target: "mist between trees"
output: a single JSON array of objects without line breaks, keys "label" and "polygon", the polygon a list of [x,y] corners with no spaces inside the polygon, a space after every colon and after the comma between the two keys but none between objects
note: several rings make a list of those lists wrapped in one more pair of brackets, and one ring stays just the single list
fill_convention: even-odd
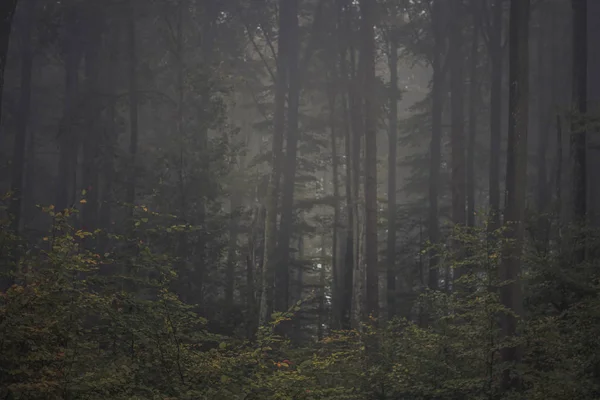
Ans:
[{"label": "mist between trees", "polygon": [[600,399],[600,208],[598,115],[600,95],[600,0],[1,0],[0,17],[0,397],[6,399],[204,399],[569,400]]}]

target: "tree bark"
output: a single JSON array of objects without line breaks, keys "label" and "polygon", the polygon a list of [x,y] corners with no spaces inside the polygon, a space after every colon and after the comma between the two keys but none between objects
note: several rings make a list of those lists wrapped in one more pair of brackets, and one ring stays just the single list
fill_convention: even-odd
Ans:
[{"label": "tree bark", "polygon": [[[428,219],[429,239],[432,246],[437,246],[440,240],[439,223],[439,211],[438,207],[440,178],[441,156],[442,119],[444,96],[444,88],[443,53],[444,49],[442,19],[442,6],[439,0],[433,3],[432,12],[432,27],[434,34],[435,48],[432,63],[433,74],[432,91],[431,95],[432,99],[432,135],[430,144],[429,187],[429,214]],[[439,284],[438,257],[436,248],[429,252],[429,276],[428,278],[429,288],[434,290],[438,289]]]},{"label": "tree bark", "polygon": [[[573,12],[572,53],[572,113],[570,142],[571,146],[572,174],[572,190],[573,218],[575,223],[583,227],[587,221],[587,180],[586,141],[587,137],[586,130],[587,96],[587,62],[588,56],[587,51],[587,0],[571,0]],[[575,257],[577,262],[583,261],[585,257],[585,235],[581,234],[576,248]]]},{"label": "tree bark", "polygon": [[502,64],[503,60],[502,53],[502,38],[503,0],[494,0],[491,30],[489,33],[489,52],[491,68],[490,119],[490,152],[489,187],[489,227],[490,231],[497,230],[500,226],[500,171],[501,137],[502,99],[502,79],[503,71]]},{"label": "tree bark", "polygon": [[79,40],[78,9],[71,4],[66,11],[66,33],[64,43],[65,75],[65,94],[62,119],[59,130],[59,150],[58,181],[56,197],[56,209],[61,210],[72,206],[74,202],[77,158],[79,147],[79,138],[73,128],[79,82],[78,76],[81,57],[81,53]]},{"label": "tree bark", "polygon": [[[530,0],[511,0],[510,13],[509,107],[506,185],[505,234],[507,240],[504,245],[500,269],[500,281],[508,283],[501,287],[500,295],[503,306],[511,312],[502,315],[501,332],[505,338],[516,336],[518,319],[523,313],[523,299],[520,280],[522,251],[524,235],[524,219],[526,195],[528,118],[529,96],[529,26]],[[516,344],[501,349],[501,360],[509,364],[519,364],[522,358],[522,348]],[[505,390],[518,390],[521,385],[519,378],[511,374],[511,367],[507,367],[503,373],[502,385]]]},{"label": "tree bark", "polygon": [[137,76],[137,67],[138,61],[137,57],[136,30],[135,11],[134,0],[129,0],[128,7],[127,26],[127,36],[129,55],[129,63],[128,67],[129,79],[129,121],[130,135],[129,150],[130,164],[129,179],[126,196],[126,201],[130,207],[130,215],[133,215],[133,208],[136,197],[137,175],[137,163],[138,141],[139,130],[138,123],[138,105],[139,107]]},{"label": "tree bark", "polygon": [[35,17],[36,0],[24,0],[25,7],[24,11],[25,15],[22,27],[20,30],[21,35],[21,69],[20,96],[17,120],[17,130],[13,149],[11,191],[13,196],[10,206],[10,213],[12,217],[12,227],[14,232],[19,232],[20,228],[22,205],[24,191],[23,182],[25,167],[25,158],[28,133],[28,126],[31,102],[31,90],[33,59],[32,38],[33,29],[33,24]]},{"label": "tree bark", "polygon": [[283,156],[283,141],[285,125],[285,100],[287,89],[287,64],[288,52],[287,39],[288,35],[287,16],[289,12],[289,1],[279,0],[279,31],[276,80],[275,85],[275,104],[272,149],[272,167],[267,191],[265,229],[265,245],[261,283],[261,291],[259,311],[259,324],[262,325],[268,321],[273,310],[273,294],[275,277],[277,236],[277,219]]},{"label": "tree bark", "polygon": [[288,14],[286,23],[288,27],[288,33],[286,46],[288,47],[288,80],[289,84],[288,103],[288,117],[286,141],[286,151],[283,169],[283,183],[280,226],[278,235],[279,245],[276,276],[275,295],[276,302],[275,307],[277,311],[286,311],[289,306],[290,247],[290,241],[292,236],[293,220],[293,204],[297,163],[298,133],[298,119],[300,96],[300,81],[298,72],[299,42],[298,11],[298,0],[288,0]]},{"label": "tree bark", "polygon": [[390,104],[389,123],[388,146],[388,207],[387,246],[386,250],[387,258],[387,307],[388,319],[393,318],[396,314],[396,232],[397,161],[397,149],[398,141],[397,137],[398,109],[398,102],[399,98],[398,87],[398,47],[397,32],[393,30],[390,33],[388,62],[390,73],[390,95],[389,100]]},{"label": "tree bark", "polygon": [[[2,103],[4,84],[4,73],[6,65],[12,25],[13,19],[17,4],[17,0],[4,0],[0,2],[0,123],[2,120]],[[2,133],[0,130],[0,140],[2,137]]]},{"label": "tree bark", "polygon": [[473,15],[473,28],[469,63],[469,104],[468,115],[469,125],[467,151],[467,226],[471,227],[475,227],[476,201],[476,182],[475,159],[475,150],[478,125],[478,102],[480,101],[479,90],[478,72],[479,54],[479,45],[480,21],[478,0],[472,0]]},{"label": "tree bark", "polygon": [[[463,72],[464,64],[462,24],[462,2],[458,0],[453,0],[451,5],[453,13],[449,38],[450,87],[451,95],[451,130],[452,196],[452,221],[457,226],[464,226],[466,222],[466,166],[464,116],[464,77]],[[453,277],[458,280],[462,273],[462,268],[455,268]],[[451,278],[447,276],[445,282],[448,291]],[[460,245],[459,241],[455,241],[454,246],[457,251]]]},{"label": "tree bark", "polygon": [[362,89],[364,100],[365,158],[365,234],[366,288],[366,313],[374,318],[378,318],[379,310],[378,256],[377,219],[377,128],[375,87],[376,83],[375,72],[375,46],[374,27],[375,23],[374,16],[375,0],[362,0],[360,4],[362,17],[362,43],[361,56],[363,60],[363,74]]}]

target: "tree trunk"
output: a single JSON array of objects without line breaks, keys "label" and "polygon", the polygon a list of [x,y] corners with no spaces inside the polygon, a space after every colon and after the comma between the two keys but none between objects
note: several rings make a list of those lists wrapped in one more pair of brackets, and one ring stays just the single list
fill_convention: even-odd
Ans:
[{"label": "tree trunk", "polygon": [[478,76],[477,72],[479,60],[479,34],[480,22],[478,0],[473,0],[472,4],[474,16],[473,21],[473,29],[470,56],[469,77],[470,75],[469,90],[469,108],[468,113],[469,125],[467,151],[467,226],[471,227],[475,227],[476,201],[476,183],[475,160],[475,151],[478,120],[478,102],[480,101]]},{"label": "tree trunk", "polygon": [[231,195],[229,231],[229,238],[227,250],[227,261],[225,291],[225,299],[226,309],[230,311],[233,309],[234,300],[235,278],[235,271],[237,263],[237,256],[239,224],[239,209],[242,203],[242,198],[241,194],[234,191]]},{"label": "tree trunk", "polygon": [[[572,55],[572,113],[570,144],[571,142],[573,216],[574,222],[583,227],[587,221],[587,183],[586,136],[587,89],[587,0],[571,0],[573,12]],[[575,251],[576,262],[582,262],[585,257],[585,235],[581,235]]]},{"label": "tree trunk", "polygon": [[353,233],[355,216],[353,208],[354,208],[353,181],[352,142],[353,138],[350,119],[350,85],[347,67],[347,63],[345,51],[341,53],[340,68],[340,73],[347,88],[346,92],[342,98],[342,106],[344,126],[345,164],[345,184],[346,212],[347,222],[345,230],[345,243],[342,273],[340,294],[341,298],[340,311],[341,325],[342,329],[351,329],[351,312],[353,299],[354,251],[354,246]]},{"label": "tree trunk", "polygon": [[100,65],[102,25],[100,10],[92,8],[87,17],[88,21],[86,43],[84,57],[87,89],[86,102],[86,129],[83,146],[83,167],[82,180],[85,193],[84,197],[86,201],[83,206],[82,217],[84,229],[92,231],[98,228],[98,205],[99,197],[98,192],[99,172],[100,168],[98,164],[99,146],[102,135],[101,128],[101,108],[99,92],[99,72]]},{"label": "tree trunk", "polygon": [[[440,1],[435,1],[432,10],[432,27],[434,34],[435,45],[432,63],[433,74],[432,91],[432,134],[430,146],[429,185],[429,214],[428,218],[429,230],[429,239],[432,246],[438,245],[440,240],[439,223],[439,211],[438,207],[440,179],[441,153],[442,119],[444,95],[444,75],[442,62],[444,43],[443,45],[442,12]],[[434,290],[438,288],[439,282],[438,260],[437,249],[433,249],[430,253],[429,262],[429,279],[428,277],[429,288]]]},{"label": "tree trunk", "polygon": [[65,93],[63,114],[59,130],[59,137],[60,149],[58,171],[58,179],[56,203],[56,209],[61,210],[72,206],[74,202],[74,192],[76,177],[76,169],[79,147],[79,138],[73,128],[79,82],[78,76],[81,57],[77,17],[78,11],[72,4],[66,11],[66,32],[64,46],[65,56]]},{"label": "tree trunk", "polygon": [[21,36],[21,78],[19,106],[17,120],[17,130],[14,143],[12,163],[12,176],[11,185],[12,199],[10,207],[10,213],[12,217],[12,227],[14,232],[18,232],[20,228],[23,194],[23,180],[25,168],[25,159],[27,139],[28,133],[27,132],[31,101],[31,88],[33,59],[32,42],[33,24],[35,17],[36,0],[24,0],[25,7],[24,11],[25,15],[23,24],[20,30]]},{"label": "tree trunk", "polygon": [[397,149],[398,141],[397,137],[398,103],[399,98],[398,89],[398,44],[396,31],[390,31],[388,64],[390,72],[390,95],[389,100],[390,104],[389,123],[388,145],[389,149],[388,158],[388,211],[387,242],[386,255],[387,253],[387,305],[388,319],[392,319],[396,314],[396,300],[397,296],[396,291],[396,204],[397,156]]},{"label": "tree trunk", "polygon": [[[463,71],[464,65],[462,25],[462,5],[460,0],[453,0],[451,8],[453,12],[449,42],[450,81],[451,99],[451,129],[452,197],[452,221],[457,226],[464,226],[466,222],[466,166],[464,120],[464,78]],[[456,268],[454,272],[455,279],[461,278],[462,268]],[[448,291],[451,279],[447,275],[445,283]],[[454,246],[457,250],[460,242],[455,242]]]},{"label": "tree trunk", "polygon": [[489,34],[489,51],[491,68],[490,119],[490,152],[489,187],[489,227],[490,231],[497,230],[500,226],[500,165],[501,143],[502,89],[502,38],[503,0],[494,0],[492,20],[492,25]]},{"label": "tree trunk", "polygon": [[259,317],[259,324],[262,325],[268,321],[273,310],[273,296],[276,261],[277,231],[277,218],[283,155],[283,140],[285,125],[285,100],[287,89],[287,83],[288,48],[287,44],[288,28],[289,1],[279,0],[279,31],[277,65],[277,73],[275,85],[275,104],[272,149],[272,167],[267,192],[265,230],[265,248],[262,272]]},{"label": "tree trunk", "polygon": [[[506,186],[505,233],[507,241],[504,246],[500,270],[500,281],[507,282],[501,289],[501,303],[511,312],[502,315],[501,332],[505,338],[516,336],[518,319],[523,313],[523,299],[520,280],[524,227],[524,218],[526,194],[528,115],[529,91],[529,22],[530,0],[511,0],[510,15],[509,105]],[[516,345],[501,348],[502,361],[510,364],[520,363],[522,356],[522,348]],[[504,370],[502,382],[504,390],[517,390],[521,387],[520,379],[511,374],[511,366]]]},{"label": "tree trunk", "polygon": [[328,91],[329,113],[329,120],[331,140],[332,174],[332,180],[334,204],[334,213],[332,225],[332,298],[333,317],[332,320],[335,329],[339,329],[341,325],[341,291],[342,283],[340,280],[341,274],[338,256],[338,234],[340,226],[340,205],[339,182],[339,166],[337,142],[336,107],[337,93],[336,88],[337,82],[337,74],[335,70],[335,66],[333,66],[334,70],[332,81]]},{"label": "tree trunk", "polygon": [[137,57],[136,32],[135,13],[134,0],[129,0],[128,8],[127,33],[129,56],[129,111],[130,135],[129,150],[130,164],[129,179],[126,196],[126,201],[129,205],[131,215],[133,215],[133,207],[136,199],[138,136],[139,132],[138,123],[138,107],[139,103],[138,96],[137,73],[137,66],[138,62]]},{"label": "tree trunk", "polygon": [[288,0],[288,15],[286,24],[288,24],[288,34],[286,46],[288,47],[288,80],[289,84],[288,105],[288,115],[285,162],[283,169],[283,183],[281,213],[281,219],[279,231],[279,254],[277,265],[275,290],[276,310],[285,312],[289,306],[290,247],[290,242],[292,235],[294,210],[293,204],[297,163],[298,133],[298,119],[300,95],[300,80],[298,74],[299,40],[298,15],[298,0]]},{"label": "tree trunk", "polygon": [[375,89],[376,84],[375,69],[375,39],[374,35],[375,15],[375,0],[361,0],[360,5],[363,24],[361,28],[362,42],[361,56],[363,60],[363,73],[362,90],[364,98],[365,154],[365,234],[366,288],[366,314],[377,318],[379,313],[378,251],[377,222],[377,121],[376,113],[377,111]]},{"label": "tree trunk", "polygon": [[[17,0],[4,0],[0,2],[0,123],[2,120],[2,103],[4,84],[4,74],[7,58],[11,32],[13,18],[16,8]],[[2,133],[0,130],[0,140],[2,137]]]}]

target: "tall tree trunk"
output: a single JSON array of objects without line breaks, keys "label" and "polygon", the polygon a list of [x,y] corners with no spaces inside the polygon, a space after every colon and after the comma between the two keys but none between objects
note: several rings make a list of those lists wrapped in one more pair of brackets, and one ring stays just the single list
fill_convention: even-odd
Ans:
[{"label": "tall tree trunk", "polygon": [[102,134],[101,129],[101,108],[99,92],[99,76],[101,48],[102,22],[101,10],[93,7],[88,11],[87,22],[86,43],[84,57],[87,89],[86,99],[86,130],[83,145],[83,165],[82,182],[86,191],[82,214],[83,225],[85,229],[93,231],[98,228],[99,174],[100,169],[98,163],[99,147]]},{"label": "tall tree trunk", "polygon": [[538,212],[545,214],[548,201],[548,187],[547,158],[548,136],[549,121],[552,121],[549,114],[546,100],[548,94],[546,81],[547,77],[546,70],[547,61],[545,58],[546,22],[547,16],[543,9],[540,9],[538,37],[537,40],[537,105],[538,123],[537,162],[537,202]]},{"label": "tall tree trunk", "polygon": [[65,94],[62,119],[59,130],[59,151],[58,180],[56,199],[56,209],[62,210],[73,205],[76,176],[76,169],[79,147],[79,138],[73,128],[79,82],[78,76],[81,57],[79,38],[78,10],[74,5],[70,5],[66,11],[66,33],[64,42],[65,76]]},{"label": "tall tree trunk", "polygon": [[490,152],[489,187],[489,212],[490,216],[489,227],[490,231],[497,230],[500,226],[500,165],[501,143],[502,93],[502,58],[502,36],[503,4],[504,0],[493,0],[492,23],[489,35],[489,51],[491,68],[490,119]]},{"label": "tall tree trunk", "polygon": [[354,246],[353,233],[355,217],[353,199],[354,199],[353,188],[353,179],[352,144],[353,138],[350,119],[351,110],[350,107],[350,85],[347,66],[346,51],[341,51],[340,64],[340,74],[346,86],[346,92],[342,97],[342,105],[344,129],[345,161],[345,184],[346,212],[345,243],[341,283],[341,302],[340,306],[341,324],[342,329],[351,329],[351,312],[353,299],[354,251]]},{"label": "tall tree trunk", "polygon": [[321,254],[319,275],[318,296],[318,317],[317,337],[320,342],[324,337],[324,327],[326,319],[325,296],[325,261],[326,257],[325,244],[325,236],[323,235],[321,239]]},{"label": "tall tree trunk", "polygon": [[[588,56],[587,51],[587,0],[571,0],[573,10],[572,57],[572,87],[573,91],[572,102],[571,145],[572,173],[573,218],[576,223],[584,226],[587,219],[587,187],[586,132],[587,94],[587,62]],[[581,262],[585,257],[584,235],[581,235],[581,243],[577,245],[576,261]]]},{"label": "tall tree trunk", "polygon": [[394,318],[396,311],[396,300],[397,296],[396,291],[396,210],[397,150],[398,141],[397,137],[398,103],[399,98],[398,87],[398,47],[397,32],[393,29],[390,33],[388,62],[390,73],[390,95],[389,100],[390,104],[389,121],[388,148],[388,206],[387,247],[386,251],[387,259],[387,305],[388,319]]},{"label": "tall tree trunk", "polygon": [[229,227],[229,240],[227,250],[227,261],[225,291],[225,299],[226,309],[230,311],[233,309],[234,300],[235,278],[235,268],[237,264],[237,255],[239,224],[239,209],[242,203],[242,198],[240,193],[233,192],[231,195],[230,216]]},{"label": "tall tree trunk", "polygon": [[376,103],[375,88],[376,84],[375,69],[375,39],[374,35],[375,15],[375,0],[364,0],[360,2],[362,21],[363,21],[361,29],[362,41],[361,57],[363,58],[363,73],[362,90],[364,98],[365,151],[365,234],[366,288],[366,313],[377,319],[379,312],[378,254],[377,221],[377,144],[376,140],[377,130]]},{"label": "tall tree trunk", "polygon": [[[454,224],[458,226],[464,226],[466,222],[466,171],[464,119],[464,77],[463,73],[464,63],[462,26],[462,2],[458,0],[453,0],[451,8],[453,13],[449,38],[450,87],[451,95],[451,129],[452,197],[452,219]],[[460,278],[463,268],[455,268],[454,275],[456,279]],[[447,275],[445,283],[448,291],[451,279]],[[458,248],[460,242],[455,242],[454,247]]]},{"label": "tall tree trunk", "polygon": [[283,155],[283,141],[285,125],[285,100],[287,89],[287,68],[288,48],[287,44],[288,28],[289,1],[279,0],[279,31],[277,65],[277,73],[275,85],[275,104],[272,149],[272,166],[267,192],[265,230],[265,248],[262,272],[259,317],[259,324],[263,324],[268,321],[273,310],[273,297],[276,263],[277,229],[277,218]]},{"label": "tall tree trunk", "polygon": [[[500,271],[500,280],[507,283],[501,289],[501,303],[510,311],[502,316],[501,330],[504,338],[516,336],[518,319],[523,313],[523,299],[520,280],[522,251],[524,235],[524,218],[526,194],[528,117],[529,91],[529,24],[530,0],[511,0],[510,15],[509,106],[506,186],[506,206],[505,215],[506,229],[505,233],[507,241],[503,250]],[[507,363],[520,363],[522,356],[522,348],[516,344],[501,349],[501,359]],[[508,367],[504,370],[502,383],[505,390],[518,390],[521,385],[519,379],[510,373],[512,368]]]},{"label": "tall tree trunk", "polygon": [[135,9],[134,0],[129,0],[127,7],[127,36],[129,56],[129,63],[128,67],[129,79],[129,113],[130,133],[129,152],[130,162],[129,181],[127,186],[126,201],[130,207],[131,216],[133,213],[133,208],[136,197],[137,175],[137,163],[138,141],[139,130],[138,123],[138,105],[139,107],[137,76],[137,66],[138,62],[137,57],[136,32]]},{"label": "tall tree trunk", "polygon": [[329,113],[329,120],[331,141],[332,173],[332,180],[334,204],[334,213],[332,225],[332,300],[333,317],[332,320],[335,329],[339,329],[341,325],[341,293],[342,283],[340,280],[341,275],[338,253],[338,234],[340,227],[340,205],[339,182],[339,166],[337,142],[336,107],[337,93],[336,86],[338,82],[334,65],[334,72],[328,93]]},{"label": "tall tree trunk", "polygon": [[28,133],[27,132],[31,101],[31,88],[33,59],[32,42],[33,24],[35,17],[36,0],[25,0],[24,20],[20,31],[21,35],[21,75],[20,96],[17,120],[17,130],[13,150],[11,191],[13,196],[10,207],[10,212],[13,218],[12,223],[12,227],[15,232],[18,232],[20,228],[23,194],[23,180],[25,168],[25,159],[27,139]]},{"label": "tall tree trunk", "polygon": [[[428,219],[429,239],[433,247],[438,245],[440,240],[439,221],[439,211],[438,206],[440,183],[441,151],[442,121],[444,94],[444,74],[442,62],[444,45],[443,41],[442,14],[441,4],[439,0],[433,3],[432,12],[432,27],[434,34],[435,48],[432,63],[433,74],[432,91],[431,95],[432,99],[432,135],[430,144],[429,187],[429,214]],[[437,249],[430,251],[429,264],[430,269],[428,281],[430,289],[437,289],[439,285],[439,278]]]},{"label": "tall tree trunk", "polygon": [[[17,0],[4,0],[0,2],[0,123],[2,120],[2,103],[4,84],[4,74],[7,58],[11,32],[13,18],[16,8]],[[3,137],[2,133],[0,130],[0,139]]]},{"label": "tall tree trunk", "polygon": [[287,18],[288,30],[287,44],[288,48],[288,80],[289,84],[288,105],[288,115],[285,162],[283,169],[283,183],[281,213],[281,219],[279,231],[279,257],[277,261],[276,281],[275,288],[276,310],[285,312],[289,306],[290,247],[290,242],[292,235],[294,210],[293,204],[297,163],[298,133],[298,119],[300,95],[300,80],[298,74],[299,40],[298,13],[298,0],[288,0],[289,13]]},{"label": "tall tree trunk", "polygon": [[475,227],[476,199],[476,183],[475,160],[475,154],[476,138],[478,126],[478,102],[480,102],[478,72],[479,54],[480,12],[478,2],[480,0],[472,0],[472,6],[474,15],[473,20],[473,28],[469,63],[469,104],[468,115],[469,125],[467,151],[467,226],[471,227]]}]

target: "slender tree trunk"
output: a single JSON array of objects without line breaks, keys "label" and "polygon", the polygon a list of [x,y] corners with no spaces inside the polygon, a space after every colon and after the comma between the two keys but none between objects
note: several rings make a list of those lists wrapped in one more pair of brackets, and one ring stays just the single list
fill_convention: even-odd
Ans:
[{"label": "slender tree trunk", "polygon": [[537,103],[538,125],[537,162],[537,202],[538,212],[543,213],[547,212],[548,194],[547,151],[548,143],[548,129],[550,125],[547,121],[550,121],[546,98],[548,94],[546,80],[547,76],[546,71],[545,47],[546,35],[546,14],[540,9],[540,27],[538,32],[537,49]]},{"label": "slender tree trunk", "polygon": [[227,251],[227,264],[226,273],[225,296],[226,310],[233,310],[234,299],[235,279],[235,268],[237,264],[237,255],[239,224],[239,219],[238,215],[239,209],[242,203],[242,199],[241,194],[233,192],[231,195],[230,216],[229,227],[229,239]]},{"label": "slender tree trunk", "polygon": [[[571,147],[572,173],[573,217],[575,222],[583,227],[587,221],[587,194],[586,127],[587,99],[587,53],[588,49],[587,38],[587,0],[571,0],[573,12],[572,55],[572,87],[573,91],[572,100]],[[585,257],[585,235],[581,235],[580,242],[577,246],[575,257],[577,262],[583,261]]]},{"label": "slender tree trunk", "polygon": [[65,94],[63,115],[60,126],[59,133],[60,150],[59,155],[57,195],[56,200],[56,209],[62,210],[73,205],[75,192],[76,170],[79,146],[79,138],[72,126],[75,113],[79,82],[78,75],[81,57],[77,17],[78,9],[71,5],[66,11],[66,33],[64,42],[65,76]]},{"label": "slender tree trunk", "polygon": [[[434,34],[435,46],[432,66],[433,72],[432,95],[432,134],[430,146],[429,185],[429,239],[433,247],[438,245],[440,240],[439,223],[439,211],[438,207],[440,179],[441,153],[442,119],[444,95],[444,75],[442,63],[443,52],[444,44],[443,46],[442,16],[441,1],[435,1],[433,5],[432,14],[432,22]],[[437,289],[439,285],[439,278],[437,249],[430,251],[429,264],[430,269],[428,282],[430,289]]]},{"label": "slender tree trunk", "polygon": [[325,236],[322,236],[321,245],[321,255],[319,275],[318,298],[318,318],[317,337],[320,342],[324,337],[324,327],[326,319],[325,308],[325,260],[326,256],[325,247]]},{"label": "slender tree trunk", "polygon": [[275,85],[275,96],[274,129],[272,145],[272,168],[267,191],[265,231],[265,247],[262,273],[259,318],[259,324],[263,324],[268,321],[273,310],[273,297],[276,262],[277,230],[277,218],[281,176],[283,161],[283,140],[285,125],[285,100],[287,89],[287,83],[288,48],[287,44],[288,32],[289,1],[279,0],[279,31],[277,65],[277,73]]},{"label": "slender tree trunk", "polygon": [[467,226],[471,227],[475,227],[476,201],[476,185],[475,154],[476,138],[478,126],[478,102],[480,101],[479,90],[478,64],[479,62],[479,32],[480,22],[478,0],[473,0],[472,4],[474,16],[473,21],[473,32],[470,55],[469,59],[470,63],[469,68],[469,106],[468,113],[469,125],[467,151]]},{"label": "slender tree trunk", "polygon": [[[462,26],[462,5],[460,0],[453,0],[451,8],[453,12],[449,42],[450,81],[451,99],[451,139],[452,187],[452,220],[455,225],[463,227],[466,223],[466,166],[464,116],[464,60]],[[457,280],[462,274],[462,268],[455,268],[454,276]],[[447,276],[445,282],[447,291],[452,277]],[[456,241],[453,246],[457,249],[461,245]]]},{"label": "slender tree trunk", "polygon": [[19,107],[18,112],[16,137],[14,143],[12,163],[12,178],[11,185],[12,199],[10,207],[10,214],[13,216],[12,225],[14,232],[18,232],[20,228],[23,194],[23,180],[25,168],[25,159],[27,139],[28,133],[27,132],[31,101],[31,88],[33,59],[32,42],[33,24],[35,17],[36,0],[25,0],[25,15],[23,24],[20,30],[21,36],[21,78]]},{"label": "slender tree trunk", "polygon": [[283,183],[280,227],[279,232],[279,257],[277,261],[276,282],[275,288],[276,310],[285,312],[289,306],[290,247],[293,225],[293,204],[297,163],[298,133],[298,119],[300,95],[300,80],[298,74],[299,40],[298,15],[298,0],[288,0],[289,14],[287,19],[288,29],[288,72],[289,90],[288,99],[288,117],[286,143],[286,152],[283,170]]},{"label": "slender tree trunk", "polygon": [[351,329],[351,312],[353,299],[354,251],[354,246],[353,233],[355,217],[353,199],[354,199],[353,190],[352,135],[350,116],[350,86],[347,68],[347,63],[345,51],[341,53],[340,66],[340,74],[348,89],[342,98],[342,104],[344,127],[345,161],[345,188],[347,223],[345,234],[346,239],[341,281],[341,302],[340,306],[341,322],[342,329]]},{"label": "slender tree trunk", "polygon": [[387,242],[387,303],[388,319],[393,318],[396,314],[396,300],[397,296],[396,289],[396,203],[397,157],[397,147],[398,143],[397,134],[398,106],[399,95],[398,92],[398,52],[397,31],[390,31],[389,56],[388,62],[390,73],[390,103],[389,124],[388,145],[389,149],[388,158],[388,213]]},{"label": "slender tree trunk", "polygon": [[502,99],[502,38],[503,0],[494,0],[493,9],[492,24],[489,36],[489,51],[491,68],[490,119],[490,148],[489,193],[489,212],[490,216],[489,227],[490,231],[497,230],[500,226],[500,171],[501,137]]},{"label": "slender tree trunk", "polygon": [[[126,201],[132,208],[135,203],[137,180],[137,163],[138,141],[139,130],[138,125],[138,108],[139,102],[138,98],[137,67],[138,62],[137,57],[135,10],[134,0],[129,0],[127,7],[128,16],[127,25],[127,36],[129,56],[129,111],[130,135],[129,150],[130,164],[129,179],[126,196]],[[133,213],[133,208],[130,209],[131,216]]]},{"label": "slender tree trunk", "polygon": [[102,23],[100,10],[93,8],[89,12],[87,38],[84,57],[85,62],[87,101],[86,114],[87,130],[84,137],[83,150],[83,170],[82,177],[83,185],[86,191],[84,197],[86,201],[83,207],[82,217],[84,229],[91,230],[98,228],[99,174],[100,168],[98,164],[99,147],[102,134],[101,129],[101,108],[99,92],[99,75],[101,48]]},{"label": "slender tree trunk", "polygon": [[[4,84],[4,74],[7,58],[14,12],[16,11],[17,0],[2,0],[0,3],[0,123],[2,120],[2,103]],[[0,141],[2,138],[2,132],[0,129]]]},{"label": "slender tree trunk", "polygon": [[377,318],[379,314],[378,251],[377,224],[377,144],[376,140],[377,132],[376,101],[375,88],[376,84],[375,69],[375,38],[374,34],[375,16],[375,0],[362,0],[360,4],[363,23],[362,28],[362,42],[361,56],[363,60],[363,81],[365,140],[365,225],[366,295],[366,314]]},{"label": "slender tree trunk", "polygon": [[103,78],[103,83],[109,95],[104,116],[105,122],[105,137],[104,141],[105,145],[102,153],[102,179],[100,199],[99,221],[104,231],[100,241],[99,251],[105,251],[109,243],[107,234],[113,232],[112,219],[112,207],[115,202],[114,191],[113,192],[116,171],[115,170],[115,158],[117,149],[119,132],[118,131],[116,122],[117,112],[117,86],[115,78],[119,67],[118,63],[119,55],[119,39],[121,30],[119,25],[115,24],[109,35],[108,44],[108,66]]},{"label": "slender tree trunk", "polygon": [[[500,280],[508,283],[501,288],[501,302],[510,312],[502,315],[501,331],[505,338],[516,336],[518,319],[523,313],[523,299],[520,280],[524,227],[524,217],[526,196],[528,116],[529,92],[529,26],[530,0],[511,0],[510,16],[509,107],[506,188],[506,208],[505,213],[506,229],[505,233],[507,241],[503,250],[500,271]],[[501,351],[502,362],[519,364],[522,357],[522,348],[517,345],[504,347]],[[511,374],[511,367],[504,369],[502,384],[505,390],[517,390],[521,387],[520,379]]]},{"label": "slender tree trunk", "polygon": [[332,293],[333,323],[335,328],[339,329],[341,325],[341,290],[342,284],[340,280],[340,267],[338,257],[338,234],[340,226],[340,205],[339,182],[339,166],[337,142],[336,107],[337,93],[336,88],[337,82],[337,74],[334,69],[332,81],[328,91],[329,113],[329,120],[331,140],[332,174],[332,179],[334,203],[334,213],[332,225]]}]

